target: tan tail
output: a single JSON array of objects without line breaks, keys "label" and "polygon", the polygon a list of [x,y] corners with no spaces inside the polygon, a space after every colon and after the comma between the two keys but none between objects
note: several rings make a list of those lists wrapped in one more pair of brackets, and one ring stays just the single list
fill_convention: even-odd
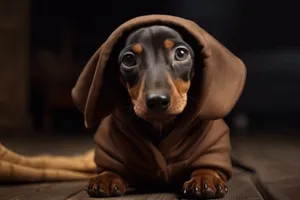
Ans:
[{"label": "tan tail", "polygon": [[14,182],[18,181],[22,182],[45,181],[61,181],[82,180],[87,179],[95,175],[96,171],[96,166],[94,162],[94,150],[90,150],[82,155],[74,156],[53,156],[49,155],[33,156],[23,156],[16,153],[8,149],[1,144],[0,145],[0,182]]}]

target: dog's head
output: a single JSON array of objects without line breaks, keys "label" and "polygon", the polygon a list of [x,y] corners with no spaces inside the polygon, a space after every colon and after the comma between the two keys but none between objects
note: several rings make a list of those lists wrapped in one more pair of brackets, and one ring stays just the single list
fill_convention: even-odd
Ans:
[{"label": "dog's head", "polygon": [[135,31],[128,36],[125,46],[118,55],[118,62],[121,74],[121,82],[126,88],[131,98],[135,114],[148,121],[156,123],[162,123],[171,119],[183,111],[187,103],[187,95],[190,85],[193,72],[194,54],[193,50],[190,45],[186,43],[180,34],[174,29],[164,26],[159,26],[155,25],[149,27],[141,28]]},{"label": "dog's head", "polygon": [[86,127],[90,127],[101,121],[105,117],[124,104],[125,100],[123,94],[128,97],[134,108],[136,115],[151,122],[162,122],[167,121],[181,113],[185,113],[205,119],[218,119],[227,115],[234,106],[242,91],[245,81],[246,69],[242,61],[235,56],[227,49],[194,22],[179,17],[164,15],[149,15],[135,18],[128,21],[117,28],[94,54],[85,67],[72,91],[72,96],[75,103],[84,113]]}]

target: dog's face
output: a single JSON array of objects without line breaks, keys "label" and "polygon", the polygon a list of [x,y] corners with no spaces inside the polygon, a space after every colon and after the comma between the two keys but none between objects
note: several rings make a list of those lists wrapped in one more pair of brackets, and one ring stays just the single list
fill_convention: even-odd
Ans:
[{"label": "dog's face", "polygon": [[134,110],[137,116],[153,123],[163,123],[172,119],[183,111],[187,103],[187,94],[190,87],[191,79],[193,75],[193,64],[194,54],[191,47],[186,43],[178,32],[168,27],[162,26],[149,26],[151,27],[141,28],[130,34],[126,41],[125,48],[120,52],[118,60],[121,74],[121,81],[126,88],[131,98]]}]

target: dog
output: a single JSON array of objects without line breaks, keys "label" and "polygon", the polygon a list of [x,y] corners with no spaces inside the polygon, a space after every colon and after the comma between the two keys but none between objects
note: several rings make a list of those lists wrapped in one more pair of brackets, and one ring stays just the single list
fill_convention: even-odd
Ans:
[{"label": "dog", "polygon": [[[225,115],[232,108],[242,89],[244,81],[244,67],[243,63],[222,46],[210,37],[199,38],[207,33],[199,35],[198,30],[193,32],[195,24],[189,25],[190,21],[177,17],[161,15],[151,15],[134,19],[119,28],[121,30],[128,26],[130,30],[123,34],[123,42],[112,41],[116,37],[120,37],[117,31],[105,44],[110,46],[110,50],[106,51],[105,45],[100,47],[88,63],[82,74],[89,74],[80,77],[72,94],[78,106],[85,114],[86,126],[90,126],[89,122],[99,118],[101,122],[95,137],[97,147],[96,151],[95,160],[99,168],[98,175],[88,181],[87,192],[91,197],[121,196],[126,194],[128,187],[152,187],[156,184],[161,185],[180,185],[182,197],[189,198],[222,198],[228,191],[226,183],[231,177],[229,129],[220,117]],[[210,65],[220,67],[219,73],[230,73],[227,78],[218,73],[219,80],[209,80],[210,88],[218,86],[222,90],[207,91],[206,95],[216,92],[222,96],[227,89],[236,90],[227,109],[217,101],[217,112],[202,106],[207,102],[201,102],[202,95],[207,79],[213,77],[214,73],[208,73],[207,69]],[[216,116],[205,119],[203,111]],[[220,97],[211,99],[207,104],[214,104]],[[197,39],[191,40],[191,32],[197,34]],[[132,30],[131,24],[143,24]],[[181,25],[190,31],[183,32]],[[226,110],[221,114],[215,114],[222,109]],[[208,43],[199,45],[197,40]],[[109,77],[104,74],[116,74]],[[100,88],[103,95],[98,95]],[[231,70],[231,65],[236,68]],[[99,82],[99,76],[103,79]],[[160,21],[169,22],[164,24]],[[233,80],[237,81],[230,85]]]}]

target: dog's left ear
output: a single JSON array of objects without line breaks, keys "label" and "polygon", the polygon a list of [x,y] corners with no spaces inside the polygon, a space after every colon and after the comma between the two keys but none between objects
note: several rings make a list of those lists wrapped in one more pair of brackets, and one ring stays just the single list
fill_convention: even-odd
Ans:
[{"label": "dog's left ear", "polygon": [[119,83],[118,78],[118,73],[115,66],[109,66],[109,54],[106,49],[101,46],[93,55],[88,62],[84,68],[77,81],[76,84],[72,90],[72,97],[74,102],[80,111],[81,110],[84,114],[85,127],[89,128],[93,126],[111,113],[115,109],[116,105],[118,85]]},{"label": "dog's left ear", "polygon": [[189,23],[185,23],[186,28],[194,37],[201,50],[201,51],[195,53],[201,55],[201,59],[202,65],[201,64],[202,72],[194,75],[194,83],[191,85],[197,85],[201,88],[199,93],[192,97],[199,102],[196,109],[200,118],[212,120],[225,117],[233,108],[238,100],[244,88],[246,77],[246,68],[242,60],[237,57],[208,33],[194,22],[189,21]]}]

